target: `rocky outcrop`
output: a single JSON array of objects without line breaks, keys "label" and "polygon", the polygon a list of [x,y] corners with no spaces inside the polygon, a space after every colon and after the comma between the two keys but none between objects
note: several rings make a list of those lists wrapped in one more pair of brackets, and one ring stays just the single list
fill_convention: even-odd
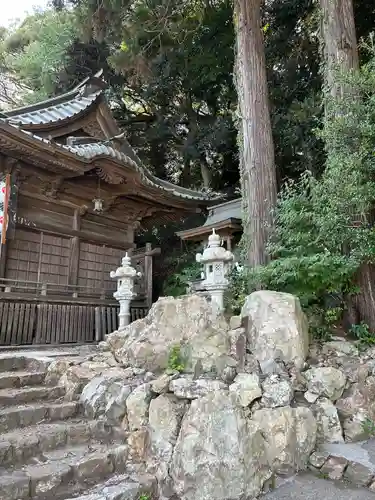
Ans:
[{"label": "rocky outcrop", "polygon": [[127,417],[129,429],[134,431],[140,429],[147,424],[148,418],[149,405],[151,400],[152,395],[151,391],[151,387],[149,383],[145,383],[140,385],[130,394],[126,400]]},{"label": "rocky outcrop", "polygon": [[84,388],[80,397],[80,401],[84,409],[86,415],[90,418],[98,418],[102,417],[112,425],[120,425],[122,422],[126,413],[126,400],[132,391],[132,387],[124,377],[120,375],[114,376],[99,376],[90,381]]},{"label": "rocky outcrop", "polygon": [[[66,389],[73,399],[83,390],[80,400],[87,416],[104,421],[125,431],[127,437],[126,460],[157,479],[159,500],[166,500],[178,497],[184,500],[238,499],[255,497],[272,482],[271,476],[305,469],[311,454],[310,467],[330,477],[360,474],[360,467],[349,468],[350,461],[334,456],[329,456],[316,447],[364,439],[375,429],[375,350],[366,353],[344,339],[334,338],[327,344],[311,345],[308,353],[306,324],[297,299],[286,294],[262,291],[248,296],[243,311],[243,318],[233,318],[228,324],[203,297],[163,298],[154,305],[147,318],[133,323],[123,333],[115,332],[101,343],[96,354],[83,362],[71,364],[58,363],[50,369],[50,377]],[[168,360],[175,346],[181,358],[173,370]]]},{"label": "rocky outcrop", "polygon": [[227,334],[229,327],[226,321],[204,298],[192,295],[176,299],[172,298],[160,298],[152,307],[147,317],[130,324],[122,333],[116,332],[108,336],[107,341],[117,360],[122,366],[133,366],[156,372],[160,372],[167,368],[169,356],[173,347],[178,346],[181,350],[185,371],[193,372],[197,361],[201,362],[205,371],[210,371],[216,358],[229,352],[229,339]]},{"label": "rocky outcrop", "polygon": [[233,384],[229,388],[230,393],[235,397],[239,405],[243,407],[247,407],[255,400],[262,396],[262,390],[260,384],[259,376],[254,373],[250,374],[244,373],[239,373],[235,379]]},{"label": "rocky outcrop", "polygon": [[101,374],[109,368],[105,363],[97,363],[88,361],[83,363],[80,365],[74,365],[68,367],[59,380],[58,384],[66,390],[66,400],[73,400],[77,398],[87,383],[88,383],[96,376]]},{"label": "rocky outcrop", "polygon": [[317,443],[340,443],[344,442],[343,436],[343,432],[337,410],[333,403],[327,398],[320,398],[313,407],[313,409],[317,422]]},{"label": "rocky outcrop", "polygon": [[252,416],[251,421],[257,422],[267,442],[266,452],[273,471],[281,473],[303,470],[306,468],[310,455],[315,448],[316,442],[317,425],[314,416],[310,409],[303,407],[292,408],[287,407],[272,409],[265,409],[257,411]]},{"label": "rocky outcrop", "polygon": [[293,390],[291,385],[289,379],[283,378],[278,375],[272,375],[267,378],[263,384],[263,393],[262,402],[265,407],[275,408],[288,406],[291,402],[293,398]]},{"label": "rocky outcrop", "polygon": [[298,298],[289,294],[270,291],[257,291],[247,297],[241,313],[243,320],[246,325],[246,330],[249,347],[260,363],[272,359],[280,358],[286,363],[291,363],[302,369],[308,352],[309,342],[308,325],[307,320],[301,308]]},{"label": "rocky outcrop", "polygon": [[304,373],[304,376],[308,382],[308,389],[311,395],[317,398],[320,396],[326,397],[335,402],[343,393],[346,382],[346,378],[342,371],[332,367],[319,367],[315,368],[311,368]]},{"label": "rocky outcrop", "polygon": [[169,473],[173,452],[179,432],[182,418],[188,408],[188,404],[172,395],[162,395],[151,401],[149,409],[149,452],[147,460],[147,467],[149,472],[156,476],[158,483],[160,496],[165,497],[169,497],[173,495],[173,485]]},{"label": "rocky outcrop", "polygon": [[185,399],[196,399],[205,395],[212,392],[227,388],[226,384],[223,382],[218,380],[204,379],[200,379],[194,380],[190,377],[180,378],[170,381],[170,391],[174,393],[177,397]]},{"label": "rocky outcrop", "polygon": [[266,443],[257,424],[247,421],[242,411],[232,400],[226,391],[216,391],[192,402],[191,406],[183,420],[179,436],[174,450],[171,469],[171,475],[177,495],[184,500],[209,500],[214,498],[218,500],[251,498],[259,494],[265,481],[271,477],[272,472],[267,460]]}]

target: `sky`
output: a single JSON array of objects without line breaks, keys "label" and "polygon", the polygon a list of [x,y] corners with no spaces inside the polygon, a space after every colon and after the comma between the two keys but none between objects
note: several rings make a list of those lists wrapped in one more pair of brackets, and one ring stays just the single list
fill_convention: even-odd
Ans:
[{"label": "sky", "polygon": [[24,20],[26,13],[33,13],[34,7],[38,8],[42,8],[46,7],[50,0],[0,0],[1,5],[0,8],[0,25],[8,27],[12,22],[12,21],[17,19]]}]

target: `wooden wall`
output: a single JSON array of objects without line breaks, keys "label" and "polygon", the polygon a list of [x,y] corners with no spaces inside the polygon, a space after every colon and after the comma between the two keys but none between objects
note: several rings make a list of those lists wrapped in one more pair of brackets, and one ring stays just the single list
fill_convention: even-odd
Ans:
[{"label": "wooden wall", "polygon": [[31,230],[18,228],[15,232],[14,238],[8,241],[6,269],[5,277],[9,279],[28,281],[48,282],[64,285],[68,284],[69,256],[70,242],[69,238],[41,232],[36,232]]},{"label": "wooden wall", "polygon": [[130,251],[133,266],[142,273],[142,277],[136,279],[135,286],[136,298],[131,307],[131,319],[136,320],[146,315],[152,303],[152,255],[158,250],[152,250],[150,245],[138,250],[134,249],[134,223],[115,219],[107,214],[98,215],[91,213],[82,205],[73,205],[68,199],[64,201],[64,193],[48,201],[40,193],[40,183],[32,186],[36,181],[31,179],[27,192],[19,191],[17,199],[14,224],[15,230],[8,232],[6,244],[1,246],[0,263],[0,345],[50,344],[91,342],[100,340],[117,327],[118,304],[113,297],[117,282],[110,278],[110,272],[118,267],[126,251]]}]

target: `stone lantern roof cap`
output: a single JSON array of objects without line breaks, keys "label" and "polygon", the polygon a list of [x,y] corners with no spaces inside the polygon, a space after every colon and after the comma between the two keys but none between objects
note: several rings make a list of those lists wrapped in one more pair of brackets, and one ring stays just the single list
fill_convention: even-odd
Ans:
[{"label": "stone lantern roof cap", "polygon": [[215,232],[214,228],[213,231],[208,240],[208,246],[204,249],[203,254],[197,254],[197,261],[203,263],[213,262],[218,261],[227,262],[232,261],[234,257],[232,253],[224,248],[221,244],[221,239],[219,235]]}]

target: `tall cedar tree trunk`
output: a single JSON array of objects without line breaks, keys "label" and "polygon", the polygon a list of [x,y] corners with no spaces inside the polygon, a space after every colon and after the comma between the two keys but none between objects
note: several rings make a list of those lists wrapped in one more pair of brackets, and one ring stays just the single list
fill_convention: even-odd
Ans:
[{"label": "tall cedar tree trunk", "polygon": [[[344,71],[359,70],[359,60],[353,6],[352,0],[320,0],[322,15],[322,28],[325,57],[325,75],[326,91],[331,93],[334,98],[338,99],[353,90],[335,82],[335,71],[338,67]],[[363,263],[356,277],[356,284],[360,290],[359,294],[354,298],[348,298],[347,303],[348,314],[347,323],[354,324],[363,321],[375,332],[375,266],[370,263]]]},{"label": "tall cedar tree trunk", "polygon": [[235,0],[234,4],[237,33],[237,49],[236,72],[239,107],[242,123],[239,134],[241,139],[240,151],[242,194],[244,201],[244,231],[247,244],[248,263],[253,268],[267,263],[268,257],[266,250],[266,246],[272,225],[272,213],[276,203],[277,195],[277,186],[273,138],[271,126],[263,35],[261,27],[261,0]]}]

